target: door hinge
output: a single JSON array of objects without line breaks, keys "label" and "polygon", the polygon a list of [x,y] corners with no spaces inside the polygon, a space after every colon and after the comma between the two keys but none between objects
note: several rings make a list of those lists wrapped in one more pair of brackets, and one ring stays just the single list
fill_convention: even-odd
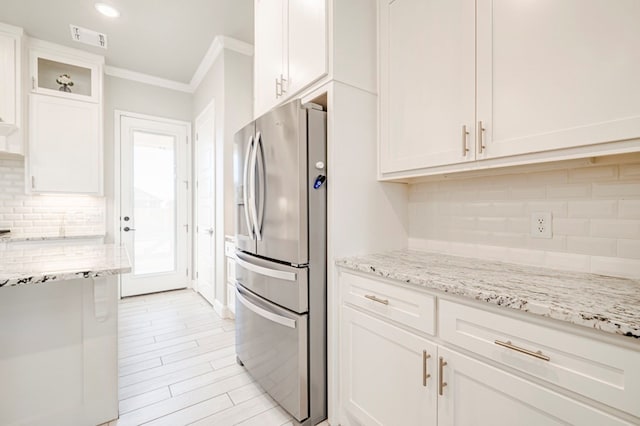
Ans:
[{"label": "door hinge", "polygon": [[186,272],[186,276],[190,275],[189,274],[189,270],[187,267]]},{"label": "door hinge", "polygon": [[200,140],[199,139],[199,135],[200,134],[196,133],[196,141]]},{"label": "door hinge", "polygon": [[199,272],[196,272],[196,279],[200,278],[199,277]]},{"label": "door hinge", "polygon": [[186,190],[189,190],[189,181],[187,180],[182,181],[184,182],[186,186]]},{"label": "door hinge", "polygon": [[185,224],[184,226],[186,230],[186,233],[190,232],[189,231],[189,224]]},{"label": "door hinge", "polygon": [[196,232],[199,232],[199,226],[196,226]]}]

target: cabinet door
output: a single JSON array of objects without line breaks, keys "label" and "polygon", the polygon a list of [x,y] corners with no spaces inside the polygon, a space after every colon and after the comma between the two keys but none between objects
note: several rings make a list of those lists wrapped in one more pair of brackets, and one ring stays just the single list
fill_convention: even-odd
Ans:
[{"label": "cabinet door", "polygon": [[495,426],[586,425],[627,425],[631,424],[601,411],[518,377],[440,346],[438,355],[447,363],[443,368],[442,379],[446,384],[438,401],[438,426]]},{"label": "cabinet door", "polygon": [[[475,103],[475,2],[471,0],[380,0],[380,102],[381,127],[380,165],[382,173],[387,173],[462,162],[474,159],[473,147]],[[469,133],[463,135],[463,125]]]},{"label": "cabinet door", "polygon": [[84,193],[89,194],[101,194],[102,156],[100,138],[100,108],[98,104],[36,94],[31,94],[29,98],[30,106],[29,129],[29,156],[30,184],[32,192]]},{"label": "cabinet door", "polygon": [[16,95],[19,91],[16,90],[17,81],[16,68],[16,41],[15,37],[5,35],[0,33],[0,136],[4,136],[15,130],[15,126],[17,117],[16,104],[17,99]]},{"label": "cabinet door", "polygon": [[280,89],[276,82],[284,75],[284,57],[286,0],[255,0],[255,49],[254,60],[255,102],[254,115],[258,117],[277,104],[279,100]]},{"label": "cabinet door", "polygon": [[287,82],[282,84],[286,94],[294,94],[311,83],[326,75],[328,66],[326,4],[327,0],[288,0],[288,20],[287,55],[288,59],[285,71]]},{"label": "cabinet door", "polygon": [[477,119],[485,123],[486,157],[498,157],[630,139],[640,137],[640,54],[640,3],[636,0],[563,0],[514,1],[506,0],[478,0],[478,102]]},{"label": "cabinet door", "polygon": [[[341,381],[341,388],[345,422],[366,425],[435,425],[437,402],[435,365],[436,367],[436,346],[428,341],[392,325],[345,306],[342,310]],[[426,387],[423,381],[424,372],[432,375],[426,381]],[[430,357],[423,363],[424,351]]]}]

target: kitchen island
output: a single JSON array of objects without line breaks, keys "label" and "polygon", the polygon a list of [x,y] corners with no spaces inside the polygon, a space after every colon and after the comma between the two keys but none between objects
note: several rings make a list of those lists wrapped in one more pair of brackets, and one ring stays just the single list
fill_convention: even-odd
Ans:
[{"label": "kitchen island", "polygon": [[131,267],[125,248],[111,244],[24,246],[0,248],[0,375],[2,382],[0,389],[0,425],[38,425],[43,424],[94,425],[103,423],[118,417],[117,379],[117,322],[118,274],[129,272]]}]

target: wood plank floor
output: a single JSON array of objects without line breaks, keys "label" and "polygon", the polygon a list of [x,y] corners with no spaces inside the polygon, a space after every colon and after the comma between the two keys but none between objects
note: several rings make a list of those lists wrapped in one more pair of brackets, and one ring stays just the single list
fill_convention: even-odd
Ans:
[{"label": "wood plank floor", "polygon": [[190,289],[123,299],[119,305],[119,400],[120,418],[107,424],[111,426],[148,425],[241,425],[280,426],[292,424],[290,415],[280,408],[246,372],[243,368],[236,364],[234,343],[234,321],[220,318],[203,298]]}]

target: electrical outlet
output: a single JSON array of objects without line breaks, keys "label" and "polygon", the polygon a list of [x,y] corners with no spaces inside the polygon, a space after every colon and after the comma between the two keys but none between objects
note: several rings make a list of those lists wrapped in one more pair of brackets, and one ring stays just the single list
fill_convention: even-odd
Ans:
[{"label": "electrical outlet", "polygon": [[531,212],[531,237],[536,238],[552,238],[552,217],[551,212]]}]

